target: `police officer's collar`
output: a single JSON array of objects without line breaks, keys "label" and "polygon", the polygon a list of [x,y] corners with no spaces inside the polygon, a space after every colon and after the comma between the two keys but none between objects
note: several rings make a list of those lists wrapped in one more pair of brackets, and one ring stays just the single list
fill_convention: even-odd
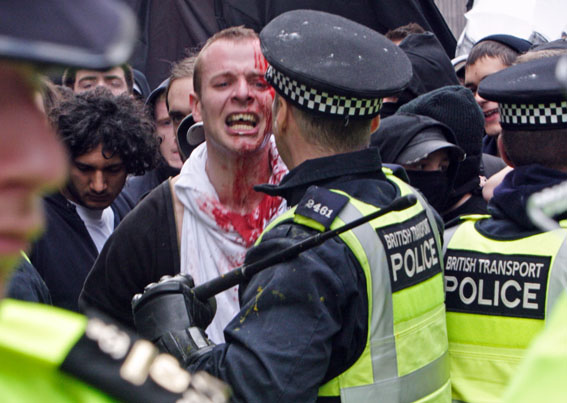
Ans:
[{"label": "police officer's collar", "polygon": [[254,189],[272,196],[280,196],[287,200],[289,205],[293,205],[297,203],[307,188],[313,184],[321,184],[339,177],[351,175],[370,174],[375,174],[376,177],[386,179],[381,170],[381,158],[378,150],[374,148],[370,148],[364,150],[308,160],[291,170],[283,179],[279,185],[264,184],[255,186]]}]

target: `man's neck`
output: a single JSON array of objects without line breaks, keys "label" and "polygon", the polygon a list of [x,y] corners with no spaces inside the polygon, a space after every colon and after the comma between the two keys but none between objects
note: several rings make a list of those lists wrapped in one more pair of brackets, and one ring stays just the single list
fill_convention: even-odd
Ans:
[{"label": "man's neck", "polygon": [[210,181],[215,189],[221,204],[232,211],[244,214],[248,213],[254,210],[265,196],[261,193],[254,191],[253,186],[258,184],[267,183],[271,175],[270,152],[269,144],[256,153],[239,156],[212,153],[208,152],[206,164],[206,171]]}]

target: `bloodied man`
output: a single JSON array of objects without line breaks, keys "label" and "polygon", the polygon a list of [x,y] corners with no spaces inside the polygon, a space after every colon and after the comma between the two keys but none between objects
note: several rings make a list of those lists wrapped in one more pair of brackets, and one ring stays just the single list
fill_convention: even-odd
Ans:
[{"label": "bloodied man", "polygon": [[[189,98],[195,120],[203,122],[206,141],[194,150],[177,177],[163,184],[141,202],[140,206],[123,224],[108,241],[85,284],[81,298],[83,306],[93,305],[126,324],[133,326],[130,302],[134,295],[142,291],[147,284],[159,280],[160,276],[181,273],[190,274],[198,284],[223,274],[242,264],[247,248],[253,245],[267,223],[286,207],[282,199],[254,191],[253,185],[263,183],[277,184],[287,171],[277,152],[271,133],[271,108],[274,92],[264,79],[267,64],[261,52],[257,33],[241,27],[233,27],[219,32],[209,39],[197,57],[194,75],[194,94]],[[222,330],[239,309],[237,287],[217,295],[217,314],[206,332],[213,341],[222,342],[224,338]]]}]

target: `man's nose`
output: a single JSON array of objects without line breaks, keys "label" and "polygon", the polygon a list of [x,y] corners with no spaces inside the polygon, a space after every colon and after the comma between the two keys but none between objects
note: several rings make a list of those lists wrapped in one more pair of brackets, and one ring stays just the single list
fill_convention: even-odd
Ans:
[{"label": "man's nose", "polygon": [[90,186],[91,190],[97,193],[99,193],[103,192],[106,188],[107,184],[106,185],[106,180],[103,172],[99,170],[95,170],[91,177],[90,184]]},{"label": "man's nose", "polygon": [[479,95],[478,90],[474,92],[474,97],[477,104],[481,105],[487,102],[486,101],[486,100]]},{"label": "man's nose", "polygon": [[234,94],[235,98],[236,98],[241,101],[248,101],[252,98],[251,95],[251,91],[250,84],[245,78],[241,78],[236,82],[235,87]]}]

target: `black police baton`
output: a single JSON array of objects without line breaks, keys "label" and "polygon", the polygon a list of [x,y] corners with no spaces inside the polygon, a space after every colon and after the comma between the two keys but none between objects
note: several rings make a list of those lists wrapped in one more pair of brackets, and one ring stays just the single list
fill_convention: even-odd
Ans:
[{"label": "black police baton", "polygon": [[193,290],[194,294],[202,301],[205,301],[219,293],[237,285],[244,280],[250,279],[259,272],[278,263],[280,263],[294,257],[306,250],[321,244],[325,241],[335,236],[393,211],[401,211],[415,204],[417,200],[416,195],[410,194],[395,200],[389,205],[368,215],[362,217],[333,230],[328,231],[314,235],[304,240],[281,251],[249,264],[245,264],[240,267],[230,271],[226,274],[196,286]]}]

